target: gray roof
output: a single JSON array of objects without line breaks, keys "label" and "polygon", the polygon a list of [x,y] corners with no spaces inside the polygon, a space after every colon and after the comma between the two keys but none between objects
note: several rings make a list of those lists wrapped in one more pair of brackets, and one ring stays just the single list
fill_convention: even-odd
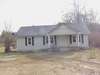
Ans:
[{"label": "gray roof", "polygon": [[32,35],[30,36],[35,35],[45,35],[46,34],[51,30],[57,26],[55,25],[43,25],[39,26],[29,26],[21,27],[17,33],[17,36],[21,36]]},{"label": "gray roof", "polygon": [[89,31],[86,25],[84,24],[80,25],[82,24],[74,24],[76,23],[72,24],[59,23],[58,25],[48,25],[34,26],[29,26],[21,27],[17,33],[16,36],[24,36],[31,35],[29,36],[36,35],[34,36],[39,35],[45,35],[46,34],[55,28],[59,25],[65,25],[70,29],[78,33],[88,34],[89,32]]},{"label": "gray roof", "polygon": [[89,31],[88,27],[84,24],[79,24],[76,23],[72,24],[66,25],[69,26],[67,27],[73,30],[78,33],[88,34],[89,32]]}]

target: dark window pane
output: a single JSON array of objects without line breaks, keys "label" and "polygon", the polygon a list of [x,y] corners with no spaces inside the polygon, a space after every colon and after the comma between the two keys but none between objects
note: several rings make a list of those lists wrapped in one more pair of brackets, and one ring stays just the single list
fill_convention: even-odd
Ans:
[{"label": "dark window pane", "polygon": [[25,46],[27,46],[27,37],[25,37]]},{"label": "dark window pane", "polygon": [[45,36],[43,36],[43,45],[45,45]]},{"label": "dark window pane", "polygon": [[46,43],[48,43],[48,35],[46,38]]},{"label": "dark window pane", "polygon": [[32,37],[32,45],[34,45],[34,37]]},{"label": "dark window pane", "polygon": [[72,35],[69,36],[70,44],[72,44]]},{"label": "dark window pane", "polygon": [[82,43],[84,43],[84,38],[83,34],[81,35]]},{"label": "dark window pane", "polygon": [[28,38],[28,44],[31,44],[31,38]]},{"label": "dark window pane", "polygon": [[76,36],[73,36],[73,42],[76,42]]},{"label": "dark window pane", "polygon": [[56,36],[54,36],[55,44],[56,46]]}]

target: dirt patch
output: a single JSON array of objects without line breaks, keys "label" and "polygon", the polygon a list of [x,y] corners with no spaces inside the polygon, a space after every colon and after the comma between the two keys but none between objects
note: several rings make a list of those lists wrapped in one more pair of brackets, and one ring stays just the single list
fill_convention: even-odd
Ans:
[{"label": "dirt patch", "polygon": [[[48,53],[44,54],[46,53],[40,54],[42,53],[37,54],[39,53],[35,54],[29,53],[27,54],[20,55],[18,54],[17,56],[17,54],[14,56],[9,56],[11,55],[1,58],[0,59],[0,75],[100,75],[100,64],[95,62],[89,61],[77,60],[69,59],[69,55],[67,59],[66,54],[66,53],[59,55],[61,54],[49,54],[51,53],[47,54]],[[8,59],[9,57],[9,61]],[[13,59],[15,60],[12,60]],[[5,60],[7,61],[4,61]]]}]

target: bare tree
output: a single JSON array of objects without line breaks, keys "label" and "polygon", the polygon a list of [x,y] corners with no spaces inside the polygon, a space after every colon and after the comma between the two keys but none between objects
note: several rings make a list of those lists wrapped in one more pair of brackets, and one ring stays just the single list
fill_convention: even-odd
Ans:
[{"label": "bare tree", "polygon": [[[72,12],[65,14],[63,19],[64,23],[70,24],[71,23],[75,23],[75,22],[79,23],[80,21],[86,24],[89,29],[92,29],[90,27],[91,25],[95,25],[98,24],[97,17],[96,11],[95,13],[92,9],[87,11],[86,11],[85,7],[81,8],[80,9],[80,5],[78,1],[74,0],[73,4],[74,10]],[[94,40],[96,43],[95,38],[93,40],[94,34],[91,33],[89,36],[89,40],[92,44],[93,42],[93,47],[94,45]],[[98,37],[97,35],[96,38]],[[91,39],[92,37],[92,41]],[[98,38],[97,40],[99,40]],[[95,34],[96,34],[96,33],[95,32]]]},{"label": "bare tree", "polygon": [[11,51],[10,47],[12,42],[12,36],[11,29],[11,25],[9,25],[5,22],[4,24],[5,28],[3,32],[2,33],[2,38],[4,39],[4,43],[5,51],[6,53]]},{"label": "bare tree", "polygon": [[75,17],[74,19],[74,13],[72,12],[69,13],[65,14],[63,20],[64,22],[69,24],[74,22]]},{"label": "bare tree", "polygon": [[96,20],[96,16],[94,11],[92,10],[86,11],[84,6],[81,10],[80,6],[81,7],[79,3],[79,0],[74,0],[73,4],[74,10],[71,12],[64,15],[63,21],[66,23],[70,23],[79,22],[81,18],[81,20],[87,23],[93,23],[98,22]]}]

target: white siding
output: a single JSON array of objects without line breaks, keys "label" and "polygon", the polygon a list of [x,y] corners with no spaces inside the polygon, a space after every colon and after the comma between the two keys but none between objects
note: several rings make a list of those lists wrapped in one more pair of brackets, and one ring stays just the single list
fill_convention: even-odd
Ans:
[{"label": "white siding", "polygon": [[77,43],[79,44],[79,47],[88,48],[89,48],[88,37],[88,35],[86,34],[83,35],[84,41],[84,43],[81,42]]},{"label": "white siding", "polygon": [[[79,37],[81,34],[77,34],[76,37],[76,42],[72,42],[72,44],[70,44],[69,42],[68,47],[76,47],[85,48],[89,48],[88,37],[88,35],[84,34],[83,37],[84,43],[82,43],[82,41],[79,42]],[[80,39],[80,41],[81,40],[83,39]],[[69,37],[68,36],[68,38],[69,38]],[[69,41],[69,40],[68,39],[68,41]]]},{"label": "white siding", "polygon": [[48,44],[43,45],[43,37],[41,36],[36,36],[38,37],[34,37],[34,45],[29,45],[28,43],[26,47],[25,44],[25,37],[23,37],[17,38],[17,51],[33,51],[31,50],[35,51],[36,50],[48,48]]},{"label": "white siding", "polygon": [[75,32],[71,30],[64,25],[60,25],[62,26],[58,26],[58,28],[57,28],[50,33],[50,35],[66,35],[71,34],[75,34]]},{"label": "white siding", "polygon": [[[36,36],[34,37],[34,46],[32,45],[27,44],[27,46],[25,46],[25,37],[20,37],[20,38],[17,38],[17,51],[35,51],[36,50],[46,49],[49,48],[49,43],[48,44],[43,45],[43,36]],[[88,35],[84,35],[84,43],[81,42],[78,42],[77,41],[71,44],[69,43],[69,36],[68,35],[58,35],[58,36],[56,36],[56,47],[58,47],[58,48],[63,48],[63,47],[84,47],[84,48],[88,48],[89,46],[88,46]],[[76,39],[79,38],[77,37]],[[76,35],[77,36],[77,35]],[[52,44],[51,45],[52,45]]]},{"label": "white siding", "polygon": [[68,36],[66,35],[67,36],[64,35],[62,36],[57,36],[57,47],[68,47],[68,41],[69,43],[68,39]]},{"label": "white siding", "polygon": [[35,40],[34,47],[36,49],[43,49],[48,48],[48,44],[43,45],[43,36],[39,37],[35,37],[34,42]]},{"label": "white siding", "polygon": [[88,41],[89,43],[88,39],[88,35],[84,35],[84,43],[81,45],[84,46],[82,47],[89,48],[89,45]]}]

